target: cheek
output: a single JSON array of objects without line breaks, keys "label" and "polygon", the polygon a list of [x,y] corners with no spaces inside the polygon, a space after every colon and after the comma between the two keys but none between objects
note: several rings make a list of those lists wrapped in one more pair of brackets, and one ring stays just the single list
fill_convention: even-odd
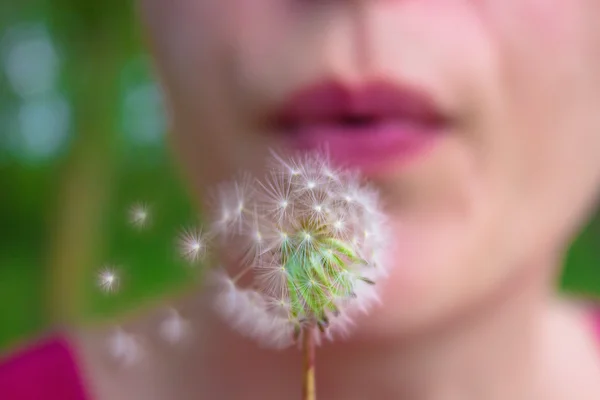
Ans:
[{"label": "cheek", "polygon": [[[566,240],[565,236],[581,218],[582,212],[598,186],[600,166],[597,155],[600,151],[600,127],[598,117],[600,86],[590,86],[598,80],[599,69],[589,55],[600,48],[590,48],[583,8],[567,2],[495,1],[480,10],[481,22],[490,38],[495,63],[481,88],[485,87],[474,123],[461,138],[469,153],[466,157],[476,165],[456,173],[470,189],[470,197],[460,199],[459,204],[468,206],[458,223],[438,224],[431,231],[420,225],[427,235],[421,241],[401,250],[402,258],[413,253],[417,268],[404,268],[394,272],[388,294],[390,303],[412,305],[393,312],[409,321],[433,320],[474,303],[498,289],[509,277],[527,273],[528,260],[546,257]],[[443,232],[443,226],[453,227],[450,232]],[[416,228],[410,231],[413,236],[420,230]]]},{"label": "cheek", "polygon": [[546,1],[488,1],[481,9],[482,20],[487,25],[497,51],[501,105],[497,119],[503,123],[488,127],[489,139],[493,144],[493,157],[510,213],[515,221],[515,228],[528,236],[551,237],[555,242],[569,224],[573,225],[585,202],[589,202],[590,192],[598,167],[593,165],[599,148],[596,131],[599,127],[596,115],[592,110],[600,105],[598,98],[600,87],[597,83],[600,67],[591,55],[599,49],[592,46],[592,36],[589,28],[596,23],[590,22],[588,5],[586,1],[565,2],[556,0]]},{"label": "cheek", "polygon": [[254,152],[254,143],[239,143],[237,132],[245,131],[230,113],[234,101],[231,92],[224,90],[231,74],[226,61],[235,43],[236,30],[232,24],[236,15],[230,11],[235,9],[237,1],[223,0],[207,0],[203,1],[185,0],[141,0],[141,10],[158,73],[166,92],[167,101],[173,113],[174,144],[196,186],[200,188],[230,176],[238,164]]}]

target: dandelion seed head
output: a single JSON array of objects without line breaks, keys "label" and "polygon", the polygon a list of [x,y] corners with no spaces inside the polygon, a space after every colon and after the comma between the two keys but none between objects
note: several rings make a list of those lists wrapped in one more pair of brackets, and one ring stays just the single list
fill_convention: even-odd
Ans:
[{"label": "dandelion seed head", "polygon": [[[247,184],[232,182],[221,188],[220,207],[231,204],[240,213],[223,223],[231,240],[224,241],[227,253],[240,262],[245,287],[238,287],[238,278],[221,280],[216,295],[219,313],[238,331],[268,346],[284,347],[293,343],[294,333],[307,324],[319,325],[330,337],[338,329],[347,329],[356,309],[367,309],[366,304],[372,302],[371,287],[378,276],[367,275],[370,269],[381,268],[380,255],[385,244],[383,232],[385,221],[381,216],[376,192],[363,186],[358,175],[331,167],[326,157],[311,155],[288,159],[276,155],[269,161],[267,175],[261,179],[253,178],[254,190],[248,190]],[[242,208],[239,202],[239,194],[242,187],[244,193],[252,192],[252,196],[244,195]]]}]

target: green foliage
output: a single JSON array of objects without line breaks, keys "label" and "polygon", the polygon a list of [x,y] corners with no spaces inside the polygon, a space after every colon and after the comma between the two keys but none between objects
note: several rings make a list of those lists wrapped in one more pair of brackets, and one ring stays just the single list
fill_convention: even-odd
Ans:
[{"label": "green foliage", "polygon": [[566,267],[563,271],[562,278],[560,282],[563,290],[574,295],[587,297],[594,299],[600,303],[600,219],[597,215],[588,225],[572,245],[566,260]]}]

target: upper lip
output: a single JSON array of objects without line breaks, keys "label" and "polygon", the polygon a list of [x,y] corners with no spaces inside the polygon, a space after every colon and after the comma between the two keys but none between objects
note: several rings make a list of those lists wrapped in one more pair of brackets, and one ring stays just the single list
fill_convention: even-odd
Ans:
[{"label": "upper lip", "polygon": [[334,81],[327,81],[303,88],[295,92],[275,110],[271,119],[278,128],[288,128],[306,124],[325,122],[356,123],[365,123],[382,119],[398,119],[417,124],[438,125],[446,123],[448,119],[436,104],[434,100],[424,91],[409,87],[395,85],[387,82],[371,82],[355,87],[350,87]]}]

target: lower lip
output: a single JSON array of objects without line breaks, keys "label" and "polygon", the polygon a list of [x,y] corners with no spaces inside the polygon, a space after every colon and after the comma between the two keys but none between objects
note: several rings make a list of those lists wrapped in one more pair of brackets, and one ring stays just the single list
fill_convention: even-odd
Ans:
[{"label": "lower lip", "polygon": [[303,151],[326,151],[333,162],[338,165],[359,169],[365,173],[377,173],[387,169],[391,166],[405,165],[425,155],[432,146],[440,137],[444,128],[439,126],[425,126],[399,121],[382,121],[356,127],[333,123],[316,123],[296,128],[287,132],[288,143],[295,149]]}]

